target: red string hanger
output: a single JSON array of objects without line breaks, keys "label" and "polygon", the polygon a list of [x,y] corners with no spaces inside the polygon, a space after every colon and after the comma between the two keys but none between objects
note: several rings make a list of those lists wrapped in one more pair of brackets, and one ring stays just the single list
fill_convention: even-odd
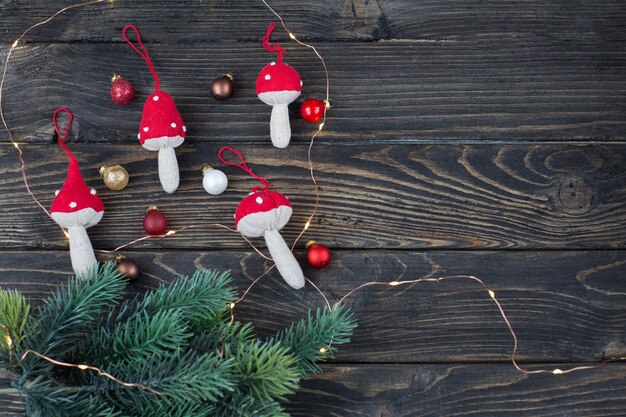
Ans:
[{"label": "red string hanger", "polygon": [[262,41],[263,47],[267,50],[271,52],[277,52],[278,56],[278,64],[282,63],[282,58],[285,51],[278,43],[271,45],[269,43],[271,35],[273,31],[276,27],[276,23],[272,22],[268,27],[267,32]]},{"label": "red string hanger", "polygon": [[[139,31],[134,25],[128,25],[123,28],[122,35],[125,41],[144,59],[148,66],[155,81],[155,91],[160,90],[160,80],[157,74],[153,63],[141,39],[141,35]],[[138,46],[142,49],[137,48],[131,40],[130,41],[126,35],[126,31],[129,29],[133,30],[136,33]]]},{"label": "red string hanger", "polygon": [[[184,124],[172,97],[160,89],[160,80],[155,70],[154,65],[141,39],[141,35],[135,26],[126,25],[121,33],[125,40],[146,62],[156,83],[154,92],[147,97],[144,107],[137,137],[144,148],[150,151],[159,152],[158,162],[159,177],[163,190],[169,193],[175,192],[179,185],[180,177],[176,154],[174,149],[183,143],[186,136],[187,128]],[[126,35],[126,31],[130,29],[136,33],[138,48]]]},{"label": "red string hanger", "polygon": [[270,121],[270,136],[274,146],[280,148],[284,148],[288,146],[291,136],[291,130],[289,116],[288,105],[298,98],[301,94],[302,84],[301,78],[296,70],[283,62],[284,49],[278,44],[270,45],[270,37],[277,24],[272,22],[268,27],[267,32],[263,38],[262,44],[265,49],[270,52],[277,52],[278,58],[277,62],[272,62],[266,65],[260,72],[257,78],[255,91],[260,100],[266,104],[272,106],[272,111]]},{"label": "red string hanger", "polygon": [[[218,152],[219,159],[227,165],[238,167],[256,179],[263,183],[263,187],[252,187],[252,192],[239,203],[234,215],[237,231],[247,237],[264,237],[268,248],[279,272],[285,281],[294,289],[301,289],[305,283],[303,272],[294,256],[279,232],[288,222],[292,213],[292,207],[290,201],[282,194],[269,188],[268,180],[255,174],[247,165],[239,151],[227,146],[221,148]],[[231,162],[225,159],[222,154],[227,151],[233,152],[239,159],[240,163]]]},{"label": "red string hanger", "polygon": [[[231,147],[226,146],[221,148],[218,152],[218,158],[225,164],[231,166],[237,167],[243,170],[256,179],[263,183],[263,187],[253,187],[252,192],[266,191],[269,187],[269,183],[267,179],[256,174],[249,168],[244,159],[242,155],[238,150]],[[239,159],[241,163],[240,164],[228,161],[223,157],[223,153],[227,151],[233,152]]]}]

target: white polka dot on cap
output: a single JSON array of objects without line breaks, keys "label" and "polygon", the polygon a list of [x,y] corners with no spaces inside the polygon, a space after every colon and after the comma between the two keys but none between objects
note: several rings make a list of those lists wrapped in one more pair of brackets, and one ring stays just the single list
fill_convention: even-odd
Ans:
[{"label": "white polka dot on cap", "polygon": [[172,124],[171,122],[171,127],[174,128],[178,127],[177,126],[177,124],[173,122]]},{"label": "white polka dot on cap", "polygon": [[271,62],[270,65],[274,66],[275,64],[276,66],[276,62]]},{"label": "white polka dot on cap", "polygon": [[58,195],[60,192],[60,190],[56,190],[54,194],[56,195],[54,196],[58,196]]},{"label": "white polka dot on cap", "polygon": [[156,94],[153,98],[154,101],[158,101],[159,100],[159,96],[157,95]]},{"label": "white polka dot on cap", "polygon": [[263,199],[261,197],[257,197],[255,201],[259,204],[262,204],[263,203]]},{"label": "white polka dot on cap", "polygon": [[69,207],[71,208],[75,208],[77,207],[77,203],[75,202],[70,202]]},{"label": "white polka dot on cap", "polygon": [[92,195],[96,195],[97,192],[93,187],[90,191],[90,192]]},{"label": "white polka dot on cap", "polygon": [[149,127],[144,127],[143,130],[144,132],[148,132],[149,131]]},{"label": "white polka dot on cap", "polygon": [[270,80],[271,78],[270,74],[268,74],[264,76],[265,80]]}]

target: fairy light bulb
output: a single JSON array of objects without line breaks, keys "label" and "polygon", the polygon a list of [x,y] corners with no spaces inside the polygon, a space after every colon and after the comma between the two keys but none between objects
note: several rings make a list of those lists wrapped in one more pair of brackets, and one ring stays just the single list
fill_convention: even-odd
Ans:
[{"label": "fairy light bulb", "polygon": [[19,43],[19,39],[17,39],[13,42],[12,47],[13,48],[17,47],[18,43]]},{"label": "fairy light bulb", "polygon": [[322,353],[326,353],[328,350],[325,348],[323,347],[319,349],[319,352]]},{"label": "fairy light bulb", "polygon": [[292,40],[296,40],[296,38],[294,34],[290,32],[289,31],[289,36]]},{"label": "fairy light bulb", "polygon": [[83,364],[79,364],[78,366],[77,364],[77,368],[81,370],[86,370],[90,368],[88,366]]},{"label": "fairy light bulb", "polygon": [[488,292],[491,298],[495,300],[495,292],[492,290],[488,290]]},{"label": "fairy light bulb", "polygon": [[7,345],[8,346],[10,350],[12,348],[13,342],[11,338],[7,333],[5,336],[5,340]]}]

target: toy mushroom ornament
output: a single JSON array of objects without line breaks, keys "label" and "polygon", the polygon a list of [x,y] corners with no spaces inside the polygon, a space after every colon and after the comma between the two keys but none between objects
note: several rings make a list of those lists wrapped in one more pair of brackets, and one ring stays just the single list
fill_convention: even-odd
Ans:
[{"label": "toy mushroom ornament", "polygon": [[[304,287],[305,281],[302,270],[296,259],[279,232],[288,222],[292,213],[292,207],[290,202],[283,194],[269,189],[269,184],[267,180],[254,174],[246,164],[238,150],[228,147],[224,147],[219,151],[218,156],[225,164],[241,168],[263,183],[265,187],[254,187],[249,195],[241,201],[235,212],[236,231],[247,237],[264,237],[271,256],[279,272],[283,278],[292,288],[297,289]],[[237,165],[222,158],[222,153],[227,150],[231,151],[238,155],[242,163]]]},{"label": "toy mushroom ornament", "polygon": [[301,93],[302,82],[298,73],[295,69],[282,62],[282,57],[284,53],[284,49],[278,44],[270,45],[269,40],[272,32],[276,26],[276,23],[271,23],[268,28],[267,34],[263,37],[263,45],[265,49],[271,52],[278,52],[277,62],[273,62],[265,66],[258,75],[256,83],[256,92],[260,100],[269,105],[273,106],[270,123],[270,134],[273,145],[278,148],[284,148],[288,146],[291,135],[291,131],[289,117],[288,105],[299,97]]},{"label": "toy mushroom ornament", "polygon": [[[77,160],[68,148],[65,142],[73,117],[70,111],[65,108],[59,108],[54,112],[53,121],[60,145],[70,158],[66,180],[62,188],[55,192],[56,196],[52,203],[50,210],[51,218],[62,227],[67,229],[69,241],[71,262],[76,275],[80,276],[89,272],[97,263],[91,243],[85,229],[97,224],[101,219],[104,213],[104,206],[101,200],[96,194],[96,190],[87,186],[82,178]],[[56,120],[57,114],[62,111],[69,113],[69,120],[64,134],[62,137]]]},{"label": "toy mushroom ornament", "polygon": [[[153,64],[142,42],[138,28],[128,24],[123,30],[123,36],[126,41],[147,63],[155,82],[155,90],[147,99],[144,105],[138,138],[142,146],[149,151],[158,151],[158,164],[159,178],[164,191],[172,194],[179,186],[179,170],[174,148],[178,147],[184,142],[187,130],[171,96],[160,89],[160,81]],[[128,29],[135,31],[140,50],[125,36]]]}]

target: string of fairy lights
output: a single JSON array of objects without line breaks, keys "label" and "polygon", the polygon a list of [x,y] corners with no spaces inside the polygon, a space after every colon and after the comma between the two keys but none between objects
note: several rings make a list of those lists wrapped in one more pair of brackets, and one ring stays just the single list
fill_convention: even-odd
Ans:
[{"label": "string of fairy lights", "polygon": [[[519,341],[518,337],[501,303],[496,296],[495,291],[479,278],[471,275],[452,275],[439,277],[420,278],[411,280],[377,281],[366,282],[354,288],[340,298],[334,305],[340,304],[357,292],[365,288],[374,286],[395,287],[421,283],[440,283],[453,280],[462,280],[474,282],[484,290],[496,306],[513,340],[513,347],[510,359],[515,369],[525,374],[536,374],[545,373],[555,375],[561,375],[584,370],[595,369],[605,365],[609,362],[624,361],[626,356],[594,365],[577,366],[566,369],[527,369],[519,365],[516,359]],[[50,213],[40,202],[30,188],[23,149],[13,136],[4,115],[4,88],[7,71],[13,51],[23,43],[26,35],[32,30],[47,23],[68,10],[98,3],[113,3],[115,0],[93,0],[74,4],[60,9],[46,19],[26,28],[11,45],[5,58],[0,83],[0,118],[9,140],[16,150],[23,182],[28,193],[37,205],[50,217]],[[290,38],[301,46],[311,49],[319,60],[323,68],[325,76],[325,108],[321,120],[308,145],[308,166],[315,195],[313,208],[304,225],[291,246],[292,251],[303,235],[310,227],[318,211],[320,194],[313,164],[312,151],[317,136],[323,131],[327,118],[327,112],[333,105],[330,95],[330,78],[326,62],[315,46],[301,41],[293,32],[288,29],[281,15],[277,12],[264,0],[260,0],[278,19]],[[57,366],[74,368],[84,371],[91,371],[114,382],[123,386],[143,389],[160,396],[160,393],[146,386],[122,381],[96,367],[85,364],[76,364],[59,361],[32,350],[27,350],[20,359],[20,363],[29,355],[34,355]],[[102,253],[114,253],[145,240],[153,238],[167,238],[189,229],[204,227],[215,227],[239,234],[236,230],[222,224],[215,223],[206,225],[188,225],[175,230],[170,230],[159,236],[144,236],[133,240],[110,250],[97,250]],[[271,265],[244,290],[240,298],[230,304],[231,322],[235,319],[234,313],[236,306],[246,298],[257,284],[274,269],[276,265]],[[330,301],[313,281],[305,277],[306,281],[320,294],[327,308],[334,308]],[[272,260],[244,236],[240,235],[263,259]],[[14,342],[7,331],[5,331],[5,341],[10,350]],[[323,354],[328,351],[329,346],[324,346],[319,349]],[[67,238],[67,231],[62,229]]]}]

